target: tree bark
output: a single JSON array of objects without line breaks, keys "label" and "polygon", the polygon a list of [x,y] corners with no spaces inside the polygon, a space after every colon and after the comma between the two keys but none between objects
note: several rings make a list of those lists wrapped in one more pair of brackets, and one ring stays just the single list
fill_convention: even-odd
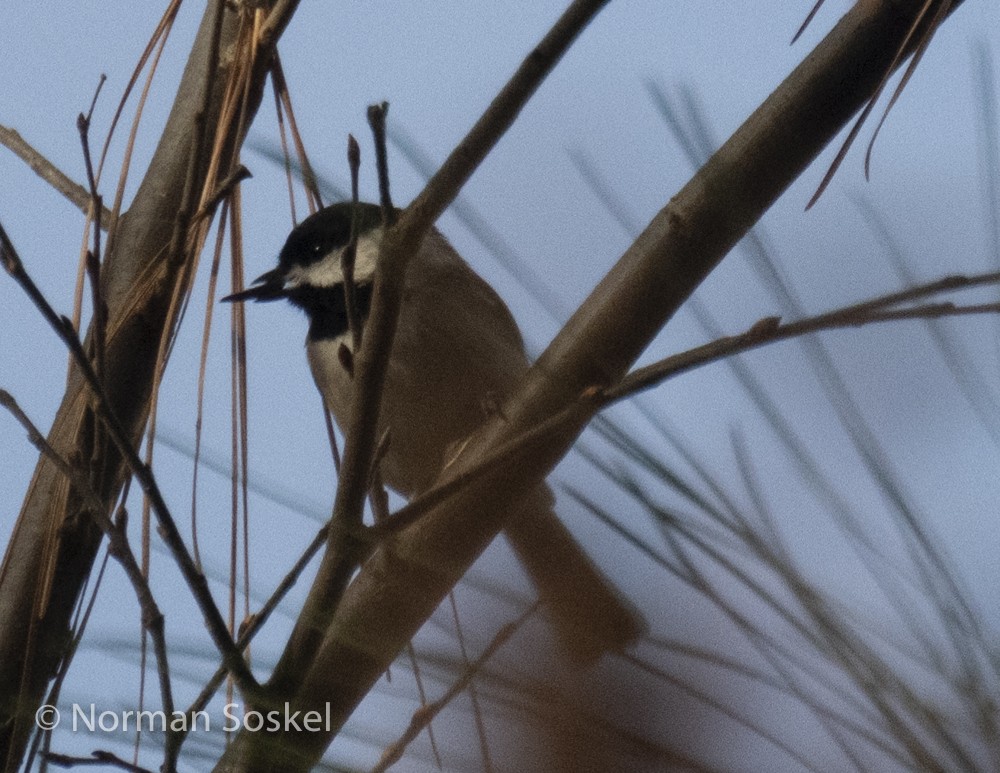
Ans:
[{"label": "tree bark", "polygon": [[[222,132],[222,158],[232,160],[260,101],[267,68],[255,66],[248,107],[240,120],[220,121],[220,109],[231,76],[241,24],[237,13],[222,2],[209,2],[156,151],[128,212],[119,220],[101,271],[102,292],[108,308],[104,378],[112,409],[137,445],[148,417],[157,354],[170,319],[170,301],[192,255],[186,247],[188,233],[181,232],[180,249],[170,249],[185,189],[201,192],[208,179],[207,151],[192,165],[195,138],[204,130],[206,150]],[[0,570],[0,746],[3,771],[17,771],[33,726],[34,714],[68,649],[70,618],[100,546],[101,533],[83,513],[78,496],[48,458],[40,456]],[[103,429],[91,408],[91,396],[78,370],[71,366],[66,392],[47,440],[62,457],[94,465],[94,489],[111,510],[129,473],[112,443],[100,440]],[[210,69],[217,9],[223,13],[218,41],[218,65],[206,96],[206,80]],[[270,48],[258,55],[266,63]]]}]

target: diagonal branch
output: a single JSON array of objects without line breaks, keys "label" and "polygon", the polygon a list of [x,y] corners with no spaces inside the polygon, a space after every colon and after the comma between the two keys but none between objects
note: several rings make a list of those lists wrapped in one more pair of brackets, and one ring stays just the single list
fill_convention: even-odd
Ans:
[{"label": "diagonal branch", "polygon": [[430,727],[431,723],[449,703],[470,685],[473,679],[500,648],[504,646],[538,609],[539,601],[527,608],[517,619],[503,625],[476,660],[468,664],[460,676],[441,697],[421,708],[414,714],[406,730],[401,737],[386,748],[376,766],[372,768],[372,773],[383,773],[401,759],[408,745],[426,728]]},{"label": "diagonal branch", "polygon": [[[10,412],[26,431],[30,442],[43,454],[51,460],[72,483],[89,508],[88,512],[108,538],[108,551],[119,562],[133,587],[142,612],[142,625],[152,639],[157,662],[164,715],[173,716],[174,706],[165,634],[164,618],[128,540],[124,510],[121,518],[112,521],[105,512],[105,505],[94,491],[86,474],[63,458],[53,449],[9,393],[0,388],[0,404]],[[165,744],[164,772],[175,771],[180,738],[176,731],[168,729]]]},{"label": "diagonal branch", "polygon": [[382,541],[400,533],[475,482],[508,465],[516,466],[578,419],[581,411],[599,410],[695,369],[763,346],[814,333],[910,319],[925,319],[949,316],[974,316],[1000,313],[1000,305],[995,303],[960,305],[949,302],[929,303],[895,309],[900,304],[943,292],[1000,283],[1000,273],[992,272],[971,276],[952,276],[794,322],[782,323],[779,317],[764,317],[742,333],[723,337],[668,357],[632,371],[613,386],[603,390],[593,389],[585,391],[576,401],[525,432],[494,448],[476,463],[425,492],[394,513],[390,519],[367,528],[364,534],[373,549]]},{"label": "diagonal branch", "polygon": [[[68,318],[58,316],[26,272],[4,229],[0,226],[0,260],[8,272],[23,288],[70,351],[87,384],[96,397],[97,411],[108,430],[113,442],[150,501],[157,518],[161,535],[171,552],[201,610],[212,638],[222,654],[225,665],[234,676],[246,696],[256,694],[257,684],[239,650],[229,633],[224,620],[211,595],[206,578],[194,562],[169,511],[152,471],[142,460],[129,439],[124,427],[115,414],[106,390],[94,370]],[[52,458],[62,458],[56,451],[46,444]],[[96,493],[88,486],[85,492],[97,499]]]},{"label": "diagonal branch", "polygon": [[[179,211],[197,217],[197,207],[233,169],[238,148],[259,105],[275,42],[297,2],[282,2],[264,44],[255,43],[251,33],[262,10],[215,0],[206,9],[159,143],[128,211],[117,220],[101,270],[101,296],[108,304],[104,383],[109,403],[133,449],[138,443],[150,411],[150,397],[175,327],[179,322],[178,299],[183,298],[196,256],[197,234],[207,231],[207,220],[195,220],[184,234],[175,234]],[[70,517],[81,509],[79,497],[48,457],[40,457],[0,570],[0,749],[5,750],[4,769],[17,769],[32,729],[31,719],[44,694],[45,685],[66,653],[65,634],[78,596],[90,572],[103,535],[91,519]],[[94,458],[94,489],[105,503],[115,501],[129,472],[116,444],[102,442],[106,429],[91,412],[91,392],[79,367],[72,365],[65,395],[48,436],[48,443],[65,458]],[[233,89],[239,97],[237,109],[223,110],[223,104],[233,104]],[[199,145],[212,152],[194,152]]]},{"label": "diagonal branch", "polygon": [[[59,169],[40,152],[23,139],[19,133],[12,128],[0,125],[0,145],[4,145],[19,157],[40,177],[84,213],[89,214],[93,198],[87,188],[75,182]],[[111,220],[111,211],[104,207],[101,213],[101,221],[106,227]]]},{"label": "diagonal branch", "polygon": [[[856,3],[834,29],[653,220],[576,313],[529,372],[517,395],[505,406],[506,412],[476,434],[448,476],[473,468],[490,451],[576,403],[589,387],[615,384],[698,285],[874,92],[920,9],[901,3]],[[538,483],[570,446],[598,406],[584,405],[570,426],[524,464],[498,469],[394,538],[391,551],[379,550],[367,561],[344,595],[295,703],[296,709],[329,711],[335,725],[324,733],[289,733],[265,746],[262,734],[238,736],[219,765],[226,770],[264,770],[279,760],[289,770],[311,765],[382,672],[504,524],[504,503]],[[409,236],[420,235],[467,177],[457,151],[386,236],[379,267],[402,277]],[[381,383],[384,368],[370,358],[391,343],[396,318],[383,319],[384,310],[397,308],[399,288],[392,288],[382,279],[376,290],[372,322],[366,331],[358,393],[379,394],[362,386]],[[348,434],[348,448],[366,430],[373,446],[374,414],[361,415],[362,400],[357,401]],[[330,608],[307,605],[321,621]],[[455,165],[455,177],[443,175]]]},{"label": "diagonal branch", "polygon": [[[377,446],[378,400],[395,331],[409,256],[417,251],[425,235],[477,167],[510,126],[536,89],[607,0],[575,0],[524,62],[420,194],[384,236],[376,273],[372,304],[361,348],[354,358],[354,394],[358,394],[346,432],[342,474],[334,507],[334,527],[316,578],[305,605],[269,684],[280,695],[292,693],[300,686],[333,613],[364,548],[351,532],[352,524],[359,524],[369,477],[367,473]],[[266,742],[266,734],[256,734],[262,744]],[[281,763],[290,764],[282,755]]]}]

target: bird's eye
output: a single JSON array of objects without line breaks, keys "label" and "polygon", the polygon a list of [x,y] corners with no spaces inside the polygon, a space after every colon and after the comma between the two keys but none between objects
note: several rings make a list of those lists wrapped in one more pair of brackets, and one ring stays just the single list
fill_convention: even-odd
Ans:
[{"label": "bird's eye", "polygon": [[317,244],[313,244],[312,249],[313,253],[318,255],[321,251],[321,245]]}]

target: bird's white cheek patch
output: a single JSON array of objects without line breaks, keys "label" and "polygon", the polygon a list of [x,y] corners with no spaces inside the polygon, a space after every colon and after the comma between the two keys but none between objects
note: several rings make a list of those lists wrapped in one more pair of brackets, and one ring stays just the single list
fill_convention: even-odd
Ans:
[{"label": "bird's white cheek patch", "polygon": [[[317,288],[332,287],[343,283],[343,273],[341,267],[342,248],[336,248],[321,259],[306,266],[296,265],[289,269],[286,276],[286,283],[293,287],[313,287]],[[355,260],[355,282],[363,282],[370,279],[374,274],[379,251],[379,242],[373,238],[363,237],[358,242]]]},{"label": "bird's white cheek patch", "polygon": [[361,280],[370,279],[374,274],[379,255],[380,241],[373,238],[360,238],[358,244],[355,261],[355,280]]},{"label": "bird's white cheek patch", "polygon": [[338,249],[329,253],[320,260],[306,266],[293,266],[288,272],[286,280],[289,285],[299,287],[304,286],[320,288],[325,287],[332,287],[342,283],[343,279],[340,262],[342,250]]}]

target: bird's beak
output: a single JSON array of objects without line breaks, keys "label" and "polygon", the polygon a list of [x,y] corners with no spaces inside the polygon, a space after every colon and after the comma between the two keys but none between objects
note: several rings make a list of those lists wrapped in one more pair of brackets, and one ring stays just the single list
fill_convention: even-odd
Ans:
[{"label": "bird's beak", "polygon": [[220,299],[220,302],[242,302],[250,300],[259,301],[272,301],[286,296],[284,271],[279,267],[265,273],[253,281],[251,287],[239,292],[234,293]]}]

